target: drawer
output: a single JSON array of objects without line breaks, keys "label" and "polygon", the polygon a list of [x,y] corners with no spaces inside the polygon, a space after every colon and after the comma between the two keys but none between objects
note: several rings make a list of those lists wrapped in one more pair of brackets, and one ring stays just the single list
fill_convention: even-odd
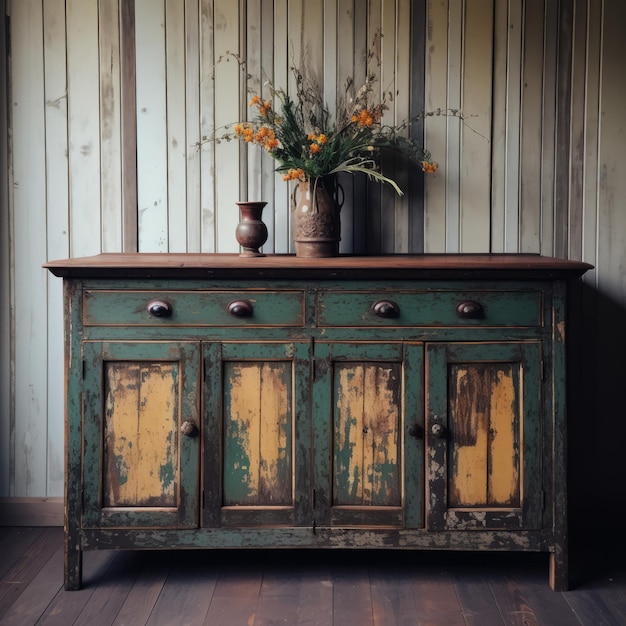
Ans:
[{"label": "drawer", "polygon": [[83,322],[85,326],[275,326],[283,327],[302,326],[304,322],[304,292],[297,290],[274,291],[252,290],[170,291],[94,290],[85,290],[83,302]]},{"label": "drawer", "polygon": [[449,290],[427,291],[397,291],[393,292],[379,291],[320,291],[317,300],[317,318],[319,326],[472,326],[500,326],[531,327],[543,325],[543,292],[539,290],[513,291],[499,290],[470,291]]}]

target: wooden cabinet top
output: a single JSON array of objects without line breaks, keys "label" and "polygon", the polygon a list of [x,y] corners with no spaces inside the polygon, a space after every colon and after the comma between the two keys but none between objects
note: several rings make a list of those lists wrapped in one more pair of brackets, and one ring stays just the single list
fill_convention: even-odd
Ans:
[{"label": "wooden cabinet top", "polygon": [[237,254],[189,253],[107,253],[94,256],[52,261],[43,265],[55,275],[66,278],[133,279],[154,278],[194,279],[232,278],[245,279],[380,279],[389,280],[412,279],[541,279],[546,280],[576,278],[594,266],[586,263],[531,254],[439,254],[364,256],[341,255],[333,258],[309,259],[280,254],[251,258],[241,257]]}]

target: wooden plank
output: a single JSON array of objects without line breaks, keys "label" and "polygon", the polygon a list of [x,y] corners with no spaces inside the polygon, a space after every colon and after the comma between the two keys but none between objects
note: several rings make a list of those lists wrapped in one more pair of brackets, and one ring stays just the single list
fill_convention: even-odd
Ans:
[{"label": "wooden plank", "polygon": [[[461,176],[461,124],[458,117],[447,118],[446,135],[446,170],[445,174],[446,184],[446,218],[445,251],[449,253],[460,253],[460,242]],[[463,54],[464,11],[463,0],[449,0],[448,13],[447,85],[447,97],[446,108],[461,110],[462,104]]]},{"label": "wooden plank", "polygon": [[461,152],[460,181],[459,250],[465,252],[487,252],[490,248],[491,182],[492,175],[491,156],[493,58],[493,39],[484,35],[493,32],[494,20],[494,0],[481,0],[465,4],[463,31],[462,90],[462,112],[469,119],[460,128],[460,146]]},{"label": "wooden plank", "polygon": [[168,248],[168,216],[167,131],[166,57],[165,52],[165,17],[163,1],[155,3],[150,0],[136,0],[135,6],[136,76],[137,142],[138,235],[140,251],[166,252]]},{"label": "wooden plank", "polygon": [[185,558],[173,564],[172,572],[166,581],[156,602],[148,620],[145,626],[150,626],[166,624],[200,624],[204,622],[218,578],[215,568],[207,567],[205,553],[184,553]]},{"label": "wooden plank", "polygon": [[101,249],[102,232],[100,163],[100,116],[93,113],[100,110],[99,83],[93,78],[99,74],[98,25],[98,1],[68,0],[66,4],[67,33],[68,103],[69,162],[69,178],[71,205],[70,210],[70,239],[71,255],[78,256],[95,253]]},{"label": "wooden plank", "polygon": [[[200,0],[200,86],[199,90],[200,108],[200,137],[211,137],[215,129],[214,99],[215,95],[215,61],[214,16],[212,0]],[[200,202],[201,220],[200,229],[201,233],[200,250],[204,252],[214,252],[216,248],[215,160],[215,144],[211,142],[205,142],[200,147]],[[218,57],[223,51],[217,51]]]},{"label": "wooden plank", "polygon": [[[367,32],[368,60],[366,68],[367,74],[373,74],[377,79],[379,83],[375,86],[376,92],[380,93],[382,77],[383,48],[382,43],[382,22],[383,0],[373,0],[367,3]],[[381,186],[373,181],[365,181],[367,193],[367,216],[366,251],[371,254],[377,254],[381,253],[382,236],[383,205],[381,195]]]},{"label": "wooden plank", "polygon": [[10,624],[16,626],[20,624],[36,624],[38,620],[45,612],[49,604],[62,589],[63,571],[63,547],[62,536],[59,537],[56,550],[47,562],[39,564],[39,572],[23,590],[21,594],[10,607],[1,615],[0,624]]},{"label": "wooden plank", "polygon": [[[127,600],[129,593],[141,570],[137,566],[138,558],[135,552],[123,552],[115,559],[103,578],[99,580],[88,601],[80,612],[76,621],[80,623],[93,624],[101,623],[106,624],[112,624]],[[73,591],[65,593],[77,593]]]},{"label": "wooden plank", "polygon": [[23,527],[21,528],[15,528],[7,529],[7,531],[0,541],[0,547],[3,557],[0,567],[0,578],[3,578],[15,565],[20,558],[39,537],[44,532],[42,528]]},{"label": "wooden plank", "polygon": [[[412,64],[411,31],[411,2],[401,2],[396,4],[395,23],[392,30],[392,24],[387,25],[386,30],[395,32],[395,68],[394,72],[395,84],[394,122],[396,126],[408,122],[411,116],[411,68]],[[395,231],[393,253],[407,253],[410,249],[410,179],[418,176],[419,166],[404,169],[396,166],[394,178],[404,192],[403,197],[391,192],[395,205]]]},{"label": "wooden plank", "polygon": [[[396,47],[397,41],[396,2],[392,0],[381,0],[380,20],[381,44],[381,62],[379,70],[379,82],[378,89],[381,99],[387,90],[391,90],[395,101],[390,104],[390,109],[385,112],[381,123],[393,126],[396,122],[397,91],[396,76],[397,69]],[[380,253],[390,253],[398,245],[398,251],[406,251],[407,247],[406,235],[408,231],[406,224],[399,220],[397,201],[397,195],[389,186],[378,184],[376,189],[373,184],[370,189],[373,194],[380,198],[379,220],[380,226]],[[393,171],[393,157],[389,157],[389,162],[380,166]]]},{"label": "wooden plank", "polygon": [[94,593],[98,584],[106,580],[107,572],[112,569],[117,558],[122,557],[122,552],[114,552],[103,550],[90,552],[84,556],[83,588],[76,591],[67,591],[61,589],[47,607],[45,617],[45,624],[51,626],[65,626],[76,621]]},{"label": "wooden plank", "polygon": [[[490,251],[498,253],[504,252],[505,230],[505,195],[506,187],[505,183],[506,171],[506,127],[507,111],[506,106],[507,72],[508,14],[508,4],[504,2],[494,2],[493,34],[493,73],[492,96],[492,123],[493,127],[491,151],[492,164],[491,181],[491,209],[490,226],[491,232]],[[471,118],[468,123],[471,124]]]},{"label": "wooden plank", "polygon": [[[189,210],[187,202],[187,168],[189,157],[193,158],[196,153],[187,136],[187,126],[197,122],[198,118],[187,119],[187,101],[193,102],[193,94],[186,91],[194,86],[198,89],[198,76],[192,76],[187,82],[187,58],[192,59],[194,55],[186,56],[186,11],[185,0],[165,0],[165,78],[166,82],[167,174],[168,240],[167,251],[172,252],[186,252],[188,248],[188,218]],[[194,179],[190,188],[197,188],[198,179]],[[199,246],[194,246],[192,250],[199,251]],[[199,236],[199,231],[195,229],[194,234]]]},{"label": "wooden plank", "polygon": [[8,28],[10,12],[7,8],[5,0],[0,0],[0,15],[7,15],[0,23],[0,61],[5,69],[0,75],[0,227],[0,300],[3,304],[0,308],[0,494],[5,495],[10,493],[11,456],[13,447],[11,433],[11,340],[11,331],[12,321],[9,306],[11,296],[10,279],[12,270],[9,226],[10,148],[8,137],[9,104],[8,91],[12,73],[8,41]]},{"label": "wooden plank", "polygon": [[[428,116],[424,123],[425,146],[430,150],[435,161],[439,162],[440,168],[439,172],[425,179],[424,252],[446,252],[446,180],[453,172],[448,173],[448,156],[446,138],[446,128],[449,120],[444,116]],[[447,92],[448,26],[448,0],[427,0],[427,25],[425,95],[425,108],[427,112],[439,109],[445,110],[448,106]]]},{"label": "wooden plank", "polygon": [[21,554],[19,559],[6,571],[0,583],[0,615],[4,614],[37,575],[42,566],[46,564],[58,548],[63,529],[55,527],[46,529],[39,534],[26,551]]},{"label": "wooden plank", "polygon": [[[410,126],[410,134],[414,139],[423,141],[424,137],[425,72],[426,68],[425,62],[427,29],[426,14],[426,0],[412,0],[410,19],[411,28],[410,37],[410,74],[409,78],[410,100],[410,117],[413,121]],[[424,251],[424,178],[421,174],[417,173],[409,177],[409,253],[420,253]]]},{"label": "wooden plank", "polygon": [[236,555],[221,565],[218,578],[213,591],[210,605],[203,623],[209,626],[230,626],[237,623],[244,624],[254,623],[256,616],[264,568],[257,559],[248,556],[243,563],[243,556]]},{"label": "wooden plank", "polygon": [[521,113],[522,67],[523,0],[511,0],[509,7],[507,37],[507,74],[506,107],[507,112],[506,127],[506,158],[504,220],[504,251],[510,253],[519,252],[519,210],[520,182],[519,178],[520,164]]},{"label": "wooden plank", "polygon": [[582,258],[582,249],[584,214],[584,187],[586,166],[585,161],[585,140],[587,136],[586,126],[587,109],[586,105],[587,53],[588,22],[587,18],[588,4],[585,0],[575,0],[574,9],[574,27],[572,49],[571,106],[569,118],[571,150],[569,162],[569,201],[567,237],[568,241],[567,257],[577,259]]},{"label": "wooden plank", "polygon": [[[335,92],[332,100],[344,108],[348,99],[346,92],[349,81],[354,82],[355,66],[364,61],[359,56],[355,49],[355,40],[356,20],[354,0],[336,0],[336,2],[326,2],[325,12],[332,10],[334,15],[333,31],[335,58]],[[359,219],[357,206],[354,198],[355,188],[355,178],[351,175],[340,175],[338,181],[343,189],[345,197],[341,212],[341,233],[340,252],[353,252],[355,244],[355,228]]]},{"label": "wooden plank", "polygon": [[520,252],[540,252],[541,208],[541,182],[542,128],[542,107],[544,80],[543,72],[538,72],[536,68],[543,67],[544,55],[544,0],[530,0],[525,3],[523,36],[522,101],[521,106],[522,128],[520,154],[520,204],[519,208],[520,238]]},{"label": "wooden plank", "polygon": [[601,76],[602,16],[602,7],[596,3],[590,3],[587,8],[588,14],[586,76],[585,107],[585,155],[583,213],[581,221],[582,239],[581,259],[595,259],[598,247],[597,232],[598,208],[598,191],[600,184],[599,169],[597,165],[600,144],[599,139],[602,133],[600,103]]},{"label": "wooden plank", "polygon": [[[238,211],[235,203],[240,199],[240,145],[238,141],[218,143],[215,147],[215,180],[216,240],[217,250],[221,252],[239,252],[239,247],[234,236],[235,229],[239,219]],[[242,110],[247,96],[241,92],[241,78],[238,62],[228,61],[215,64],[215,80],[214,85],[216,96],[214,103],[214,124],[216,128],[242,120]],[[214,5],[214,48],[218,56],[228,53],[239,55],[241,51],[239,43],[239,4],[230,0],[215,0]],[[237,178],[233,178],[233,173],[237,171]]]},{"label": "wooden plank", "polygon": [[[353,6],[354,23],[352,27],[354,42],[354,70],[353,79],[356,86],[362,85],[365,81],[367,70],[367,54],[372,33],[368,31],[368,7],[366,3],[355,0]],[[367,252],[367,239],[368,225],[367,220],[368,208],[367,186],[362,179],[351,177],[353,188],[353,223],[352,227],[353,237],[353,251],[363,253]]]},{"label": "wooden plank", "polygon": [[555,201],[553,218],[554,230],[554,244],[553,252],[554,256],[567,257],[568,247],[567,243],[569,223],[568,219],[570,182],[569,177],[570,165],[570,127],[573,50],[574,0],[562,0],[558,14],[559,24],[558,50],[556,130],[554,188]]},{"label": "wooden plank", "polygon": [[[46,215],[47,257],[70,256],[69,234],[68,155],[68,139],[65,6],[64,0],[57,0],[43,4],[45,93],[46,105]],[[62,494],[63,488],[64,446],[63,410],[64,402],[64,385],[63,370],[61,366],[63,351],[63,297],[62,284],[58,281],[48,280],[47,347],[49,358],[47,392],[48,417],[47,422],[47,494]]]},{"label": "wooden plank", "polygon": [[41,352],[47,344],[47,280],[40,268],[46,257],[46,240],[45,99],[42,31],[43,27],[42,4],[34,0],[27,0],[12,7],[11,29],[12,123],[12,182],[11,284],[14,290],[11,294],[10,307],[13,341],[9,357],[14,360],[9,376],[13,400],[10,406],[9,439],[13,448],[10,452],[10,493],[22,496],[45,496],[47,487],[47,363]]},{"label": "wooden plank", "polygon": [[134,624],[145,624],[148,620],[169,573],[171,560],[169,552],[154,552],[142,554],[142,564],[137,574],[135,581],[119,609],[112,624],[118,626]]},{"label": "wooden plank", "polygon": [[334,623],[349,626],[373,626],[374,622],[371,587],[370,586],[367,565],[354,557],[350,563],[341,564],[335,563],[332,570],[333,582],[333,613]]},{"label": "wooden plank", "polygon": [[102,251],[107,252],[121,251],[123,226],[121,195],[122,194],[121,129],[120,61],[119,0],[101,0],[98,4],[99,62],[100,92],[100,156],[101,166],[100,175],[101,189]]},{"label": "wooden plank", "polygon": [[541,162],[542,179],[540,184],[541,190],[541,215],[540,248],[542,254],[552,255],[554,250],[555,191],[556,145],[557,77],[559,29],[558,6],[551,2],[545,2],[544,7],[544,33],[543,84],[542,111],[542,139]]},{"label": "wooden plank", "polygon": [[[201,0],[184,0],[184,60],[185,82],[185,118],[186,134],[181,156],[185,161],[185,172],[187,185],[185,210],[187,227],[185,249],[191,251],[202,251],[202,217],[202,155],[199,149],[202,133],[201,96],[203,89],[201,36],[202,19],[201,14]],[[170,206],[170,214],[175,216],[180,212],[174,207]]]},{"label": "wooden plank", "polygon": [[136,252],[138,248],[138,217],[136,151],[137,150],[136,87],[135,9],[133,0],[120,0],[119,6],[120,24],[120,120],[122,141],[121,142],[122,187],[121,194],[123,229],[122,251],[127,252]]}]

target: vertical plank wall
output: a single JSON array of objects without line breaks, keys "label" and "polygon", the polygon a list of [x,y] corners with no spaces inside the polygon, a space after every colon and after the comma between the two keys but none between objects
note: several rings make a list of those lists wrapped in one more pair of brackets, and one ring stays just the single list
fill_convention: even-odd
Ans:
[{"label": "vertical plank wall", "polygon": [[[578,300],[585,330],[579,384],[588,385],[584,407],[607,421],[615,406],[613,387],[625,372],[614,351],[624,343],[626,225],[623,108],[625,86],[618,61],[626,51],[618,26],[626,18],[626,7],[618,0],[47,0],[0,1],[9,18],[11,49],[6,61],[10,100],[0,139],[11,129],[0,196],[1,222],[0,497],[41,497],[62,495],[63,440],[61,285],[39,267],[47,259],[119,250],[164,251],[235,251],[236,199],[267,199],[264,217],[270,231],[266,252],[287,252],[290,248],[290,188],[274,173],[272,160],[252,147],[206,141],[216,127],[247,116],[250,89],[267,96],[266,78],[281,86],[290,85],[290,63],[303,64],[317,78],[330,105],[341,99],[347,77],[361,84],[368,69],[377,73],[381,87],[396,94],[385,119],[393,124],[422,111],[461,109],[464,117],[433,115],[423,121],[425,141],[441,169],[424,181],[420,174],[402,174],[405,197],[347,176],[341,180],[347,195],[342,214],[342,252],[538,252],[587,260],[597,265]],[[573,471],[591,493],[595,474]],[[573,423],[574,453],[581,453],[583,434]],[[607,444],[592,434],[592,452]],[[368,49],[380,63],[365,63]]]}]

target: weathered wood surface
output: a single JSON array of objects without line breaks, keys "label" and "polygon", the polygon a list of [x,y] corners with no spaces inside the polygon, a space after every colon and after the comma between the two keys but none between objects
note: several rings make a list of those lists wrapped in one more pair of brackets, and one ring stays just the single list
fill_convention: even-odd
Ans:
[{"label": "weathered wood surface", "polygon": [[483,277],[488,276],[506,278],[536,278],[577,277],[592,267],[586,263],[544,257],[537,255],[500,255],[496,254],[454,255],[441,254],[425,255],[395,255],[368,257],[342,256],[331,258],[309,259],[286,255],[273,255],[250,260],[235,255],[169,254],[104,254],[90,257],[76,258],[48,262],[44,266],[57,276],[95,278],[149,278],[158,270],[159,276],[166,278],[179,277],[261,277],[348,277],[387,278],[391,276],[399,278]]},{"label": "weathered wood surface", "polygon": [[[354,552],[348,560],[342,551],[320,553],[296,551],[226,552],[143,552],[125,553],[104,550],[86,555],[85,573],[86,589],[76,593],[62,590],[62,540],[60,532],[45,536],[37,529],[3,529],[0,545],[4,559],[0,587],[13,590],[0,610],[0,624],[10,626],[29,626],[38,622],[65,624],[80,622],[123,624],[202,623],[212,626],[243,624],[254,626],[283,621],[331,626],[339,621],[346,626],[429,623],[435,626],[460,626],[492,616],[494,624],[567,624],[573,626],[604,623],[621,625],[626,619],[623,599],[626,592],[626,574],[622,551],[577,553],[576,589],[566,593],[546,592],[544,555],[486,554],[461,554],[423,553],[418,560],[413,553]],[[50,551],[33,550],[34,542],[50,546]],[[20,544],[19,548],[9,554],[6,548]],[[34,562],[30,568],[23,561]]]}]

